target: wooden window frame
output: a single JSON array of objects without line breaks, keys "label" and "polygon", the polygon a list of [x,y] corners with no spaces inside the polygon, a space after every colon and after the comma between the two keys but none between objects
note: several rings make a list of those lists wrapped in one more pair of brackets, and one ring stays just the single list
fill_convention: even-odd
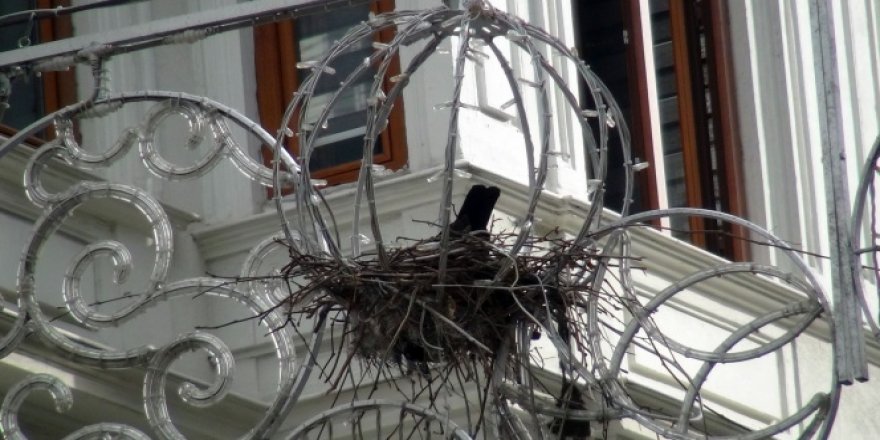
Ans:
[{"label": "wooden window frame", "polygon": [[[684,154],[686,194],[689,206],[716,209],[716,204],[725,212],[744,217],[743,183],[741,165],[741,149],[737,130],[736,107],[732,70],[729,24],[725,0],[670,0],[676,71],[679,95],[679,108]],[[701,217],[690,218],[691,240],[694,244],[725,255],[734,260],[742,261],[749,257],[747,235],[742,227],[727,224],[728,229],[714,234],[710,222]],[[707,82],[713,110],[712,137],[716,140],[719,198],[704,189],[713,187],[711,156],[708,150],[710,124],[703,99],[699,96],[704,93],[703,81]],[[701,64],[693,61],[700,58],[699,35],[698,27],[702,24],[705,28],[707,71],[705,76]]]},{"label": "wooden window frame", "polygon": [[[729,23],[726,0],[669,0],[675,68],[684,161],[685,188],[688,206],[715,209],[717,203],[723,211],[741,217],[745,215],[744,189],[741,166],[742,158],[737,118]],[[645,47],[645,30],[642,26],[642,16],[651,12],[643,9],[640,0],[619,0],[628,38],[626,57],[630,95],[633,155],[653,159],[661,144],[653,135],[651,107],[649,103],[648,85],[655,73],[647,71],[646,54],[654,48]],[[748,235],[742,226],[728,225],[720,232],[714,230],[713,222],[700,218],[690,218],[690,242],[736,261],[743,261],[750,257]],[[709,126],[705,108],[702,64],[692,60],[699,59],[701,48],[694,44],[699,36],[697,26],[705,25],[706,51],[709,91],[713,109],[712,135],[715,140],[720,197],[717,201],[712,192],[703,189],[712,187],[711,158],[708,148]],[[667,183],[659,181],[654,166],[636,176],[636,185],[647,205],[641,209],[657,209],[661,206],[659,186]]]},{"label": "wooden window frame", "polygon": [[[298,88],[301,80],[296,67],[298,60],[295,41],[295,19],[258,26],[254,29],[255,61],[259,115],[261,122],[265,128],[273,132],[278,130],[289,99]],[[407,162],[407,150],[405,136],[403,101],[402,97],[398,97],[390,114],[387,128],[380,135],[380,141],[383,148],[381,152],[374,155],[373,160],[375,164],[394,170],[402,168]],[[360,169],[360,160],[337,165],[312,172],[312,177],[326,180],[331,185],[346,183],[356,180]],[[393,85],[388,79],[400,73],[399,57],[395,56],[390,65],[383,85],[387,92]],[[394,0],[379,0],[371,4],[371,11],[376,14],[394,10]],[[383,42],[391,41],[395,31],[392,27],[378,31],[377,40]],[[288,141],[287,147],[295,154],[299,152],[298,140],[292,136]],[[269,164],[273,154],[267,146],[262,149],[262,156],[265,163]]]},{"label": "wooden window frame", "polygon": [[[66,71],[55,71],[43,72],[40,78],[43,94],[43,109],[46,114],[51,113],[77,101],[75,72],[71,69]],[[73,36],[72,18],[68,15],[60,15],[49,19],[42,19],[37,24],[37,33],[39,37],[39,42],[46,42],[58,40]],[[51,9],[70,6],[72,0],[36,0],[37,9]],[[33,145],[41,145],[46,141],[54,138],[55,134],[52,130],[47,130],[38,136],[32,136],[27,139],[27,143]],[[0,123],[0,135],[12,136],[19,130],[4,124]],[[6,111],[15,111],[11,108]]]},{"label": "wooden window frame", "polygon": [[[626,52],[627,71],[631,72],[628,78],[630,92],[631,118],[630,124],[633,153],[635,157],[639,157],[649,161],[654,157],[654,143],[650,105],[647,100],[649,95],[648,86],[648,76],[646,54],[644,44],[644,30],[641,25],[641,9],[638,1],[621,0],[621,7],[624,18],[623,22],[628,36],[628,44],[629,48]],[[642,172],[635,175],[635,185],[642,194],[650,209],[659,208],[658,177],[655,166],[650,166]],[[660,226],[658,221],[655,226]]]}]

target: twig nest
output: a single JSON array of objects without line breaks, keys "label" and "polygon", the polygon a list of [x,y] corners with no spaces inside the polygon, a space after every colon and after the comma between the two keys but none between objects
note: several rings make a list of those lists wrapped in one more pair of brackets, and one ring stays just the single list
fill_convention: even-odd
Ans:
[{"label": "twig nest", "polygon": [[[292,302],[302,307],[332,306],[346,313],[345,331],[352,351],[362,357],[381,362],[442,363],[466,361],[476,358],[490,361],[504,342],[512,338],[517,327],[536,327],[549,319],[564,318],[568,306],[580,292],[576,285],[569,286],[559,275],[570,272],[565,261],[574,261],[564,252],[550,252],[539,255],[521,255],[512,259],[503,252],[509,235],[490,235],[484,231],[457,237],[450,242],[446,275],[440,280],[436,261],[440,255],[436,239],[425,240],[391,252],[387,268],[368,256],[349,266],[340,266],[329,261],[305,256],[294,258],[288,273],[305,278],[308,284],[292,297]],[[532,239],[530,247],[566,249],[568,245],[561,240]],[[583,255],[578,255],[578,266],[584,263]],[[312,292],[320,292],[316,299]]]}]

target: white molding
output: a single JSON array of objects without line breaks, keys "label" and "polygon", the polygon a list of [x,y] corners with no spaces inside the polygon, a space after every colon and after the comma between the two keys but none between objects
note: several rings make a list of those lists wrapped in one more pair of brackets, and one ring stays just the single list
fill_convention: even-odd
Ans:
[{"label": "white molding", "polygon": [[[649,109],[651,132],[651,137],[654,141],[653,152],[653,157],[643,159],[650,162],[655,172],[658,203],[658,209],[668,208],[668,195],[666,189],[666,178],[664,150],[659,105],[659,99],[656,80],[656,69],[654,55],[653,31],[650,14],[643,12],[650,11],[650,5],[648,0],[640,0],[638,8],[644,13],[640,14],[643,39],[642,44],[646,49],[644,55],[646,64],[645,69],[647,73],[647,89],[648,93],[647,100]],[[661,226],[670,227],[669,219],[661,219]]]},{"label": "white molding", "polygon": [[[224,222],[214,225],[193,225],[190,230],[201,251],[204,261],[209,262],[237,254],[249,252],[260,241],[280,231],[278,215],[273,203],[268,203],[265,212],[243,219]],[[427,179],[440,171],[440,167],[414,172],[405,170],[385,179],[376,182],[377,205],[381,208],[381,214],[397,214],[430,200],[436,200],[439,195],[439,183],[427,183]],[[349,234],[354,214],[354,201],[356,190],[354,184],[348,184],[326,190],[325,197],[334,214],[340,234],[344,237]],[[287,216],[294,216],[296,207],[293,203],[285,202]],[[465,162],[459,162],[460,167],[466,167]],[[363,209],[362,216],[369,215]]]},{"label": "white molding", "polygon": [[[720,258],[652,229],[634,229],[632,233],[633,241],[639,245],[639,254],[650,275],[666,280],[678,279],[698,269],[724,262]],[[259,240],[278,230],[277,216],[273,209],[242,220],[232,221],[217,225],[193,224],[191,230],[206,261],[246,253]],[[713,290],[699,292],[720,304],[747,313],[762,313],[795,300],[798,295],[778,283],[755,277],[747,281],[720,280],[712,285]],[[424,180],[437,170],[426,170],[418,173],[401,173],[377,183],[377,198],[383,214],[401,213],[415,205],[439,201],[439,193],[434,186]],[[135,404],[125,399],[138,397],[137,389],[121,391],[105,380],[104,373],[99,371],[80,371],[76,366],[54,358],[49,349],[42,349],[43,363],[77,375],[77,382],[85,393],[112,402],[123,412],[131,410]],[[538,223],[545,227],[560,226],[565,232],[574,233],[581,225],[580,220],[588,207],[587,203],[581,198],[545,192],[537,211]],[[457,166],[472,173],[472,181],[463,181],[458,190],[471,183],[485,183],[499,186],[503,192],[498,205],[498,212],[512,213],[523,212],[527,202],[527,187],[461,161]],[[340,226],[350,224],[353,213],[352,201],[356,190],[351,185],[328,192],[327,198],[336,213]],[[230,411],[239,411],[243,404],[247,411],[259,413],[263,407],[246,399],[238,400],[236,396],[229,404]],[[260,345],[236,350],[240,357],[255,358],[272,353]],[[880,352],[876,343],[869,340],[870,360],[880,365]],[[303,404],[309,407],[325,403],[325,397],[306,395]],[[708,319],[700,307],[685,311],[699,318]],[[618,217],[607,210],[604,214],[605,221],[611,221]],[[13,371],[21,370],[23,364],[5,365]],[[814,331],[824,333],[821,322]],[[79,375],[93,375],[81,381]],[[633,373],[643,375],[648,374],[634,369]],[[755,414],[745,414],[762,420]],[[738,411],[742,408],[730,408]]]},{"label": "white molding", "polygon": [[286,18],[298,17],[328,7],[328,0],[259,0],[251,2],[237,3],[228,6],[192,12],[183,16],[175,16],[130,26],[126,26],[109,31],[78,36],[6,52],[0,60],[0,68],[41,61],[55,57],[73,56],[84,50],[107,45],[112,47],[109,51],[125,52],[155,46],[164,38],[174,36],[188,30],[213,29],[217,31],[228,31]]},{"label": "white molding", "polygon": [[[88,424],[112,420],[131,424],[147,433],[152,433],[143,414],[142,390],[145,370],[138,368],[114,371],[82,367],[61,356],[59,352],[43,343],[39,339],[27,338],[14,353],[0,360],[0,388],[5,390],[28,375],[36,373],[49,373],[62,380],[74,393],[73,407],[68,413],[58,414],[48,400],[41,399],[35,400],[38,406],[26,406],[22,414],[31,421],[69,433]],[[208,411],[188,405],[173,397],[168,399],[170,410],[178,426],[191,433],[208,438],[225,438],[232,432],[246,432],[266,410],[266,405],[235,394],[230,394]],[[0,333],[8,332],[15,317],[15,312],[7,309],[0,316]],[[63,334],[77,343],[93,347],[104,347],[75,333],[62,330]],[[169,390],[186,380],[201,384],[199,380],[193,380],[172,372],[169,376]]]},{"label": "white molding", "polygon": [[[4,187],[0,194],[0,208],[16,215],[32,220],[37,218],[43,210],[35,206],[24,197],[24,187],[22,181],[23,172],[31,155],[35,152],[35,148],[23,143],[0,160],[0,186]],[[77,224],[66,224],[61,231],[86,241],[96,238],[96,232],[92,229],[97,228],[97,234],[101,234],[106,225],[115,222],[126,223],[127,219],[125,215],[87,205],[76,211],[78,215],[83,214],[83,220],[77,219]],[[105,180],[94,174],[71,166],[58,159],[43,171],[45,184],[50,188],[68,188],[79,182],[86,181],[100,182]],[[174,226],[179,228],[183,228],[202,219],[197,215],[163,203],[163,208]]]},{"label": "white molding", "polygon": [[[702,269],[727,262],[722,258],[651,228],[631,229],[632,240],[639,253],[640,263],[651,277],[661,280],[676,280]],[[760,277],[754,276],[747,279],[724,277],[712,282],[711,288],[698,286],[693,290],[718,304],[752,316],[756,316],[803,299],[802,295],[779,283]],[[206,262],[237,255],[244,256],[255,244],[279,230],[277,215],[273,209],[248,219],[215,225],[192,227],[192,232]],[[377,184],[377,203],[382,215],[398,214],[413,206],[439,202],[439,192],[423,179],[433,174],[434,170],[393,176]],[[536,211],[536,226],[548,229],[558,226],[564,233],[576,233],[581,226],[583,216],[589,206],[585,199],[544,191]],[[502,194],[496,207],[496,211],[514,215],[525,211],[528,201],[528,188],[522,184],[464,162],[459,162],[457,167],[472,173],[471,182],[464,182],[456,189],[462,194],[464,184],[480,183],[498,186]],[[346,233],[353,215],[354,187],[348,186],[328,194],[327,198],[339,224],[341,234]],[[809,327],[807,333],[822,340],[827,340],[829,334],[827,320],[821,319]],[[871,362],[880,366],[880,341],[868,337],[868,351]],[[606,209],[603,222],[609,223],[620,216]],[[699,307],[689,312],[695,317],[706,316]]]}]

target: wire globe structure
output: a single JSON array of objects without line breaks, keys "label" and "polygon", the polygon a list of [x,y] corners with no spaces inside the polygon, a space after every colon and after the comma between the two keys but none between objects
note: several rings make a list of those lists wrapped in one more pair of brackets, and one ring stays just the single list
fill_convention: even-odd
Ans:
[{"label": "wire globe structure", "polygon": [[[755,363],[777,352],[806,332],[835,336],[836,323],[817,321],[831,311],[821,286],[800,256],[770,232],[746,220],[725,213],[689,208],[631,213],[635,174],[647,165],[633,159],[625,117],[605,84],[570,48],[545,31],[480,0],[468,0],[460,7],[394,12],[371,17],[342,36],[321,59],[301,61],[297,67],[311,70],[285,111],[278,134],[273,135],[237,111],[206,97],[167,91],[112,92],[106,88],[102,53],[85,54],[95,76],[95,94],[41,119],[12,137],[0,151],[16,146],[37,131],[53,126],[58,136],[32,154],[24,175],[25,194],[40,214],[23,251],[18,272],[18,316],[0,342],[0,358],[13,353],[29,335],[39,335],[45,343],[80,366],[101,369],[145,368],[142,400],[148,425],[160,438],[185,439],[170,414],[167,390],[171,365],[190,350],[208,353],[215,377],[207,385],[185,382],[176,390],[184,403],[201,408],[216,404],[228,393],[235,368],[234,354],[219,337],[199,328],[160,346],[146,345],[125,350],[87,345],[60,331],[41,307],[34,279],[41,249],[80,205],[109,200],[132,207],[145,221],[153,258],[144,289],[115,311],[98,310],[81,293],[87,271],[99,259],[111,260],[113,281],[120,284],[132,270],[132,252],[115,239],[100,240],[85,246],[65,271],[61,293],[70,318],[90,330],[121,326],[165,298],[205,296],[242,305],[269,336],[277,358],[278,382],[275,398],[244,438],[275,438],[284,420],[297,416],[308,384],[319,379],[335,394],[334,407],[308,416],[282,438],[583,438],[626,418],[667,439],[765,439],[799,426],[801,438],[827,438],[841,392],[835,376],[786,417],[744,427],[712,404],[714,395],[705,392],[721,369],[723,380],[749,380]],[[147,191],[125,184],[83,180],[57,192],[43,178],[56,158],[79,170],[109,167],[136,149],[144,168],[162,181],[195,180],[225,161],[261,186],[272,189],[280,231],[252,246],[236,278],[204,276],[169,281],[174,244],[172,223],[162,204]],[[449,114],[443,169],[431,179],[441,186],[436,218],[429,219],[426,236],[402,243],[384,235],[377,183],[390,172],[373,162],[377,141],[408,85],[447,41],[452,41],[453,81],[448,101],[437,105]],[[456,229],[455,186],[467,183],[466,172],[455,168],[463,118],[472,110],[516,120],[524,151],[525,204],[511,225],[468,230]],[[647,291],[636,245],[659,235],[649,225],[661,218],[695,216],[733,224],[749,232],[750,239],[780,248],[786,269],[750,262],[721,261]],[[327,182],[312,177],[312,159],[353,86],[365,87],[364,133],[350,231],[341,231],[323,189]],[[682,297],[711,290],[727,280],[751,289],[783,286],[790,295],[756,317],[724,321],[724,334],[707,347],[671,330],[667,312],[680,306]],[[580,129],[586,203],[575,230],[564,233],[536,216],[557,151],[551,134],[556,122],[550,97],[554,92]],[[114,144],[99,154],[80,146],[74,128],[77,117],[97,119],[144,102],[149,106],[140,125],[123,130]],[[470,63],[497,63],[511,96],[511,110],[474,108],[461,100]],[[34,390],[48,390],[62,411],[72,406],[69,389],[55,377],[37,374],[10,390],[0,407],[0,432],[11,438],[25,438],[16,419],[23,400]],[[185,121],[183,148],[206,145],[208,151],[189,165],[176,164],[157,148],[162,125],[175,118]],[[634,356],[654,363],[669,398],[644,401],[645,386],[630,379]],[[104,422],[81,429],[68,438],[147,438],[138,428]],[[242,131],[275,151],[271,168],[250,157],[236,136]],[[616,215],[605,210],[610,170],[623,168]],[[362,62],[342,68],[340,60],[365,46],[371,49]],[[529,62],[530,73],[519,74],[507,55],[510,50]],[[412,54],[398,72],[391,67],[404,47]],[[563,62],[575,69],[578,85],[559,72]],[[394,30],[391,41],[377,44],[377,33]],[[322,346],[333,345],[329,359],[317,359]],[[283,265],[272,263],[279,252],[286,258]],[[292,142],[299,148],[294,156],[285,147]]]},{"label": "wire globe structure", "polygon": [[[796,252],[784,251],[798,275],[756,263],[728,263],[698,271],[670,285],[645,302],[633,283],[630,231],[662,218],[695,216],[737,225],[767,244],[788,247],[765,229],[732,215],[700,209],[683,208],[630,214],[635,174],[646,166],[633,158],[626,120],[608,88],[574,51],[543,30],[478,0],[464,2],[463,8],[391,13],[376,16],[349,31],[322,59],[299,64],[312,70],[286,110],[279,135],[275,151],[293,136],[300,147],[295,187],[299,215],[285,221],[285,236],[301,245],[293,254],[318,255],[331,265],[311,274],[313,280],[330,269],[351,276],[351,282],[327,286],[324,299],[341,307],[348,318],[345,327],[357,352],[383,366],[396,355],[396,363],[441,365],[465,371],[458,379],[439,381],[465,395],[467,378],[483,375],[486,385],[478,400],[493,408],[467,427],[472,434],[484,429],[492,436],[524,438],[571,434],[564,424],[598,424],[628,417],[666,438],[714,438],[700,391],[714,368],[760,358],[791,342],[830,309],[820,286]],[[389,246],[382,232],[374,185],[387,171],[372,162],[375,143],[388,123],[388,116],[412,78],[446,40],[452,40],[454,62],[453,85],[449,101],[434,107],[450,110],[444,167],[436,177],[442,186],[435,236],[407,247]],[[515,119],[522,134],[528,184],[526,210],[516,213],[515,230],[462,237],[450,232],[454,212],[453,187],[462,176],[454,166],[461,137],[459,121],[473,107],[461,101],[468,63],[498,63],[511,93]],[[734,330],[713,349],[697,349],[666,335],[652,316],[687,290],[722,278],[738,276],[772,279],[798,292],[798,301],[758,317]],[[363,78],[371,79],[353,225],[350,236],[335,230],[321,206],[309,171],[310,157],[347,87]],[[557,91],[581,128],[588,204],[579,231],[561,240],[535,233],[535,211],[545,185],[554,151],[551,133],[554,123],[549,94]],[[643,350],[660,360],[683,389],[682,405],[667,411],[644,408],[632,399],[625,385],[625,357],[634,350]],[[828,393],[821,392],[788,417],[731,438],[765,438],[806,422],[805,437],[827,430],[838,394],[834,385]],[[624,167],[619,219],[602,217],[609,168]],[[554,386],[541,385],[534,357],[538,340],[555,355],[561,380]],[[784,320],[794,320],[791,329],[752,349],[737,349],[755,332]],[[375,49],[360,65],[341,76],[335,67],[338,59],[364,43]],[[503,48],[506,44],[530,62],[531,78],[518,77]],[[340,86],[329,100],[312,101],[317,85],[332,77]],[[405,47],[417,48],[409,63],[394,75],[388,73],[393,59]],[[560,62],[573,65],[586,92],[579,96],[576,84],[569,84],[557,68]],[[301,277],[317,269],[306,258],[294,257],[290,268]],[[395,36],[389,43],[372,43],[375,33],[395,27]],[[376,329],[377,313],[396,309],[388,326]],[[690,373],[675,358],[696,360],[701,366]],[[534,96],[538,117],[529,117],[525,96]],[[344,253],[340,236],[351,237],[351,254]],[[362,248],[365,242],[374,245],[366,264]],[[351,299],[359,289],[369,306]],[[501,320],[505,324],[491,329],[492,338],[482,332]],[[307,296],[293,295],[293,303],[302,305]],[[365,240],[361,224],[368,223],[370,238]],[[625,322],[619,317],[621,309],[631,317]],[[490,261],[462,276],[481,261]],[[425,274],[420,284],[409,281]],[[462,316],[479,316],[475,323]],[[502,294],[510,299],[493,303]]]}]

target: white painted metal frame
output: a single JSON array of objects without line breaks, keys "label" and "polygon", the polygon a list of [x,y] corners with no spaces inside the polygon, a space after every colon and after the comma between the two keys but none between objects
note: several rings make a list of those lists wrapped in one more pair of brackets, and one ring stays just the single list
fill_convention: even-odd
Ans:
[{"label": "white painted metal frame", "polygon": [[[82,61],[92,63],[96,75],[94,96],[43,118],[0,146],[0,158],[35,131],[54,125],[59,137],[35,152],[25,172],[25,194],[42,213],[23,252],[18,275],[19,301],[15,325],[0,341],[0,357],[17,350],[26,336],[36,334],[80,365],[98,368],[146,368],[143,396],[147,421],[160,438],[184,438],[169,414],[165,387],[170,366],[184,351],[204,351],[214,362],[217,377],[205,388],[186,382],[178,391],[185,402],[195,406],[213,405],[227,394],[234,367],[233,355],[220,338],[198,329],[158,348],[148,345],[129,350],[85,346],[57,329],[42,311],[33,283],[40,249],[76,208],[92,200],[113,199],[137,208],[150,228],[154,260],[147,285],[132,303],[113,313],[100,313],[84,300],[79,288],[86,270],[98,258],[110,257],[121,279],[131,267],[131,252],[118,241],[101,240],[86,246],[67,270],[62,290],[70,315],[87,328],[118,326],[159,300],[180,296],[210,295],[244,304],[270,330],[278,361],[279,388],[274,402],[246,438],[265,438],[277,432],[280,422],[294,409],[316,362],[311,356],[321,343],[327,314],[319,315],[306,353],[297,356],[293,342],[297,337],[276,292],[259,283],[257,268],[272,248],[280,247],[337,263],[342,271],[361,258],[361,217],[369,226],[378,261],[389,269],[390,244],[382,237],[375,182],[387,174],[371,163],[374,138],[382,131],[394,101],[442,41],[456,35],[455,70],[439,205],[436,271],[444,281],[453,239],[449,230],[456,170],[462,87],[474,40],[480,40],[503,70],[523,132],[529,179],[516,234],[502,252],[511,262],[526,251],[526,242],[535,238],[536,212],[549,175],[553,118],[551,94],[576,113],[584,136],[583,150],[597,189],[589,194],[572,246],[597,251],[593,272],[569,274],[585,293],[571,306],[573,315],[588,317],[573,328],[585,344],[574,348],[543,314],[527,311],[522,330],[540,329],[555,348],[567,374],[594,399],[598,409],[565,412],[567,419],[586,422],[630,418],[663,437],[681,439],[706,438],[694,428],[705,416],[701,388],[714,367],[763,357],[790,343],[832,310],[814,273],[781,239],[753,223],[727,214],[698,209],[669,209],[628,215],[626,199],[621,218],[609,223],[601,213],[609,136],[620,136],[628,177],[625,197],[631,196],[633,167],[627,127],[618,107],[600,80],[568,47],[544,31],[479,0],[467,1],[459,11],[442,8],[381,15],[353,28],[322,60],[305,60],[300,64],[313,70],[287,109],[282,126],[297,128],[272,135],[234,109],[204,97],[175,92],[149,91],[113,93],[103,89],[101,70],[104,57],[157,44],[171,44],[202,35],[204,29],[230,29],[301,10],[267,0],[183,18],[112,34],[98,47],[79,39],[0,58],[0,64],[20,74]],[[166,180],[198,179],[219,163],[227,161],[261,185],[275,188],[279,232],[254,245],[242,269],[240,284],[207,276],[168,281],[173,245],[173,228],[164,207],[149,193],[129,185],[84,180],[53,194],[42,185],[45,172],[57,157],[83,169],[106,166],[137,148],[147,170]],[[341,91],[374,66],[379,72],[372,83],[362,165],[357,183],[351,236],[354,255],[347,255],[317,182],[310,177],[307,164],[338,95],[321,108],[317,120],[304,120],[319,78],[333,73],[327,64],[355,44],[390,26],[398,29],[390,44],[375,44],[375,52],[339,86]],[[645,303],[641,302],[633,278],[631,235],[645,222],[677,216],[709,217],[742,226],[780,250],[796,274],[761,264],[724,262],[675,281]],[[795,299],[738,327],[713,350],[698,350],[663,333],[651,316],[697,284],[737,275],[774,278],[796,292]],[[839,363],[834,383],[788,416],[734,438],[759,440],[804,423],[804,437],[827,437],[840,394],[840,383],[859,376],[860,305],[847,283],[854,283],[852,242],[845,230],[852,225],[839,219],[836,242],[843,242],[835,260],[849,276],[835,283],[841,303],[829,325]],[[487,380],[492,384],[490,432],[529,438],[546,436],[538,417],[518,417],[514,405],[551,418],[560,411],[541,401],[514,360],[529,356],[529,341],[524,338],[502,346]],[[676,412],[666,413],[639,406],[626,391],[625,356],[632,351],[644,351],[677,369],[676,355],[702,363],[698,372],[683,384],[685,396]],[[373,410],[378,421],[385,410],[440,430],[443,437],[469,438],[476,428],[457,424],[447,415],[406,402],[370,399],[321,412],[289,434],[292,439],[310,432],[331,437],[337,422],[360,425],[365,413]],[[73,117],[99,118],[135,102],[154,102],[140,126],[123,129],[116,144],[100,154],[83,150],[71,129]],[[207,142],[210,152],[190,166],[167,161],[154,146],[154,135],[166,116],[182,117],[188,124],[187,143]],[[25,395],[36,389],[48,389],[61,407],[69,406],[69,391],[55,378],[35,375],[8,393],[0,409],[0,428],[11,438],[24,438],[17,425],[17,412]],[[273,148],[277,155],[271,168],[251,158],[229,132],[229,124],[237,125]],[[394,85],[386,93],[382,87],[390,61],[401,48],[417,41],[427,42],[398,76],[389,79]],[[145,434],[128,426],[97,424],[73,433],[71,439],[113,434],[121,438],[145,439]],[[779,336],[755,348],[734,350],[739,342],[766,326],[794,319]],[[495,43],[496,38],[509,40],[534,74],[530,81],[522,81]],[[581,104],[554,63],[569,62],[589,87],[590,102]],[[602,313],[600,301],[611,299],[632,316],[614,331]],[[294,184],[296,208],[292,216],[282,202],[281,187]],[[486,286],[511,291],[501,280],[514,266],[504,263]],[[537,123],[531,127],[524,102],[525,92],[536,95]],[[294,158],[283,149],[287,137],[300,137],[301,156]],[[347,2],[299,2],[297,6],[334,7]],[[418,306],[441,319],[451,320],[420,299]],[[589,129],[588,118],[606,121],[595,134]],[[839,168],[832,180],[830,191],[841,192]],[[837,72],[833,65],[822,67],[826,78]],[[825,133],[829,138],[837,122],[829,119]],[[871,185],[873,175],[866,170],[863,189]],[[849,209],[840,205],[834,212],[842,219]],[[440,299],[445,292],[442,282],[435,287]],[[570,257],[574,250],[550,249]],[[828,34],[820,42],[827,51]]]}]

